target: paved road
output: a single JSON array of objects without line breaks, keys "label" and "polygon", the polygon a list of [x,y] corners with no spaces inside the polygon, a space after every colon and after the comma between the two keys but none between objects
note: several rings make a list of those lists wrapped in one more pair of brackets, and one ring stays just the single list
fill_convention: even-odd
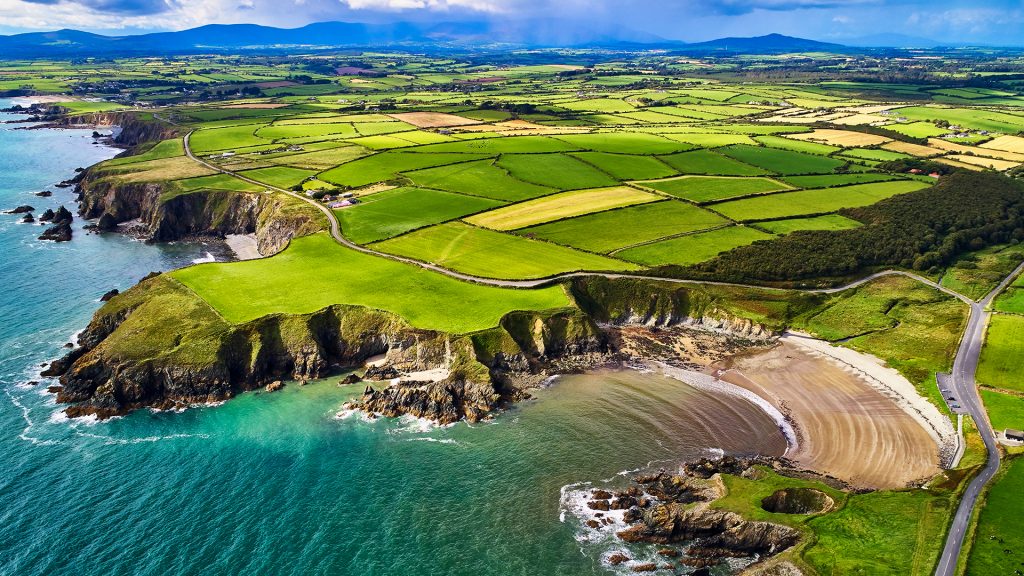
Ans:
[{"label": "paved road", "polygon": [[[983,471],[970,482],[957,509],[935,576],[953,576],[973,509],[982,490],[998,469],[1000,456],[991,427],[978,395],[974,378],[990,312],[986,309],[997,294],[1003,290],[1024,268],[1023,263],[995,289],[979,302],[919,275],[899,270],[889,270],[875,273],[850,283],[834,288],[800,290],[809,293],[831,294],[852,288],[884,276],[899,275],[908,277],[961,300],[970,307],[970,317],[954,362],[951,384],[952,390],[961,404],[977,423],[988,452],[988,460]],[[185,152],[189,158],[215,171],[233,176],[247,182],[279,192],[308,203],[325,215],[330,223],[330,234],[339,243],[356,251],[420,267],[461,280],[486,285],[515,288],[533,288],[555,283],[572,277],[599,276],[611,279],[632,278],[681,284],[729,286],[783,291],[788,289],[757,286],[735,283],[704,281],[625,274],[581,272],[567,273],[548,278],[531,280],[503,280],[479,277],[460,273],[426,262],[379,252],[354,243],[343,236],[340,225],[333,211],[319,202],[302,194],[260,182],[210,163],[194,155],[190,147],[191,130],[183,139]]]},{"label": "paved road", "polygon": [[992,428],[977,391],[975,376],[984,339],[985,329],[992,313],[987,309],[993,300],[1024,268],[1023,263],[979,302],[971,302],[970,318],[955,359],[951,378],[952,390],[960,403],[974,419],[987,449],[987,461],[982,471],[968,484],[953,518],[941,556],[935,572],[935,576],[952,576],[956,573],[958,560],[975,505],[983,489],[999,469],[1000,455]]}]

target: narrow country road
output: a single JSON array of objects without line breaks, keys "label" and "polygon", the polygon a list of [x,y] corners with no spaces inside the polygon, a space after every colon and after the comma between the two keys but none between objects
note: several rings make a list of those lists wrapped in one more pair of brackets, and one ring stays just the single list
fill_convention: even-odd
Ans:
[{"label": "narrow country road", "polygon": [[[936,576],[953,576],[973,510],[983,489],[999,468],[1000,458],[994,435],[976,388],[975,375],[990,313],[987,309],[993,300],[1024,268],[1023,263],[981,300],[976,301],[920,275],[900,270],[888,270],[875,273],[841,286],[824,289],[795,289],[807,293],[832,294],[859,286],[881,277],[895,275],[908,277],[958,299],[970,307],[969,319],[954,361],[951,381],[955,396],[975,421],[987,448],[988,459],[983,471],[971,480],[960,502],[950,527],[944,548],[935,572]],[[298,193],[261,182],[202,160],[193,153],[190,146],[191,130],[183,138],[185,153],[189,158],[210,169],[277,192],[283,193],[312,205],[325,215],[330,223],[330,235],[339,243],[348,248],[367,254],[419,267],[461,280],[485,285],[514,288],[534,288],[555,283],[573,277],[599,276],[611,279],[630,278],[690,285],[714,285],[780,291],[794,290],[724,282],[704,281],[615,273],[571,272],[541,279],[525,280],[505,280],[479,277],[460,273],[434,264],[376,251],[354,243],[344,237],[338,219],[331,209],[313,199]]]},{"label": "narrow country road", "polygon": [[985,330],[992,313],[988,308],[997,295],[1024,270],[1022,263],[994,289],[980,301],[970,303],[970,317],[953,365],[951,382],[954,394],[974,419],[987,450],[987,461],[984,468],[969,484],[962,497],[950,526],[945,545],[935,572],[935,576],[952,576],[956,573],[958,561],[975,506],[982,491],[998,470],[1000,463],[1000,455],[993,430],[978,394],[975,377],[984,340]]}]

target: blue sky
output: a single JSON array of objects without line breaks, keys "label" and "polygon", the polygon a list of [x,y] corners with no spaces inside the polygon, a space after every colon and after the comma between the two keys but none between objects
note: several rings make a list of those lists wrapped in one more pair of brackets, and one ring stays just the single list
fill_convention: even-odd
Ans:
[{"label": "blue sky", "polygon": [[774,32],[831,41],[882,33],[896,33],[929,38],[946,43],[979,43],[1024,45],[1024,0],[644,0],[0,0],[0,33],[74,28],[110,34],[182,29],[210,23],[254,23],[293,28],[313,21],[336,20],[379,22],[384,21],[529,20],[571,21],[585,27],[626,28],[649,32],[665,38],[696,41],[725,36],[751,36]]}]

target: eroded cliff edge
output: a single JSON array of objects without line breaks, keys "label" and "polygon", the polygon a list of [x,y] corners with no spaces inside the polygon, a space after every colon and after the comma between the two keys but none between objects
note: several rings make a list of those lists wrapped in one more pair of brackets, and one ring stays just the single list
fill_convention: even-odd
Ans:
[{"label": "eroded cliff edge", "polygon": [[470,334],[454,334],[418,329],[390,312],[339,304],[305,315],[271,315],[241,324],[230,324],[202,299],[168,275],[156,275],[111,300],[97,312],[73,351],[50,366],[46,374],[59,377],[58,402],[68,403],[67,414],[108,417],[142,407],[170,408],[221,400],[279,379],[316,379],[362,364],[371,357],[384,355],[384,365],[402,375],[431,371],[442,376],[430,380],[404,379],[383,387],[369,388],[353,407],[388,416],[410,414],[444,423],[479,420],[506,403],[520,398],[551,374],[583,369],[614,360],[622,352],[621,328],[642,327],[656,331],[677,326],[694,325],[761,344],[774,336],[773,328],[732,314],[715,295],[700,289],[645,282],[641,291],[635,281],[582,277],[564,285],[576,306],[543,312],[511,312],[494,328]]}]

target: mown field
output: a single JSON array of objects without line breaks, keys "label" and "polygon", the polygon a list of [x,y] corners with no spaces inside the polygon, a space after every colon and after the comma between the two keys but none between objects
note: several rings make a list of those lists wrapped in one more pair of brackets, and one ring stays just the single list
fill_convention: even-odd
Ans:
[{"label": "mown field", "polygon": [[1020,519],[1024,511],[1024,500],[1020,499],[1024,491],[1024,458],[1017,457],[1005,462],[1002,471],[990,488],[980,513],[974,539],[966,565],[965,574],[969,576],[988,576],[1000,574],[1015,574],[1024,570],[1024,534],[1020,529]]},{"label": "mown field", "polygon": [[1024,356],[1024,316],[997,314],[992,316],[987,332],[985,343],[981,355],[976,378],[980,383],[1019,392],[1024,392],[1024,362],[1021,361]]},{"label": "mown field", "polygon": [[294,240],[286,251],[271,258],[240,262],[203,264],[174,271],[171,276],[197,293],[230,322],[241,323],[274,313],[307,314],[338,303],[358,305],[395,312],[415,327],[459,333],[467,333],[496,326],[501,316],[512,310],[543,310],[564,307],[570,304],[562,288],[557,286],[536,290],[520,290],[496,288],[461,282],[434,272],[353,251],[339,245],[324,233]]}]

